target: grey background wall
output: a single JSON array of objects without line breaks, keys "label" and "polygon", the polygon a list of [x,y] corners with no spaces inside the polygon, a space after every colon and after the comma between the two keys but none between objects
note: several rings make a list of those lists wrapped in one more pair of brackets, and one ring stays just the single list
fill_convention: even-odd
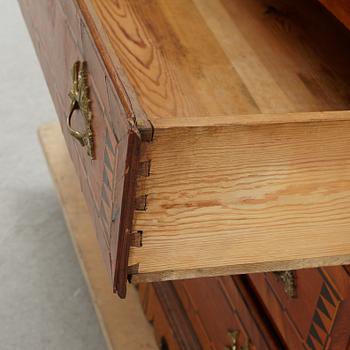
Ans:
[{"label": "grey background wall", "polygon": [[18,6],[16,0],[0,0],[0,194],[0,350],[24,349],[29,350],[54,350],[105,349],[105,345],[84,280],[77,261],[36,135],[36,130],[40,124],[56,118],[44,79]]}]

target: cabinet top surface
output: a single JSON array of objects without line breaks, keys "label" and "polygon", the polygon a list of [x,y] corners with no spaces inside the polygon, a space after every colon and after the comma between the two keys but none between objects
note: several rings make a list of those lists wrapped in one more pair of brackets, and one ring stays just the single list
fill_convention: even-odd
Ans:
[{"label": "cabinet top surface", "polygon": [[107,51],[117,72],[122,69],[148,118],[153,119],[164,117],[206,117],[242,114],[301,112],[350,109],[349,95],[350,73],[348,66],[350,59],[350,35],[317,1],[296,0],[291,3],[284,0],[146,0],[78,0],[88,11],[97,27]]}]

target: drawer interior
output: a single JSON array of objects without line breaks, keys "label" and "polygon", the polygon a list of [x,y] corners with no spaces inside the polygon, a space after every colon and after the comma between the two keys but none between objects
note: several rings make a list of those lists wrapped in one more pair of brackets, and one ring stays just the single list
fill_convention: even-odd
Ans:
[{"label": "drawer interior", "polygon": [[[134,214],[134,229],[142,232],[142,247],[131,247],[129,264],[137,267],[134,279],[147,281],[310,267],[348,262],[350,242],[348,233],[349,181],[350,162],[348,137],[350,130],[348,109],[350,76],[348,65],[350,57],[350,33],[318,1],[252,0],[224,1],[160,1],[144,6],[136,1],[123,8],[129,20],[124,22],[112,11],[113,17],[129,34],[124,37],[126,45],[129,36],[139,34],[140,48],[130,44],[127,52],[115,43],[114,48],[126,68],[127,73],[154,128],[154,142],[144,147],[142,160],[151,162],[150,176],[138,182],[137,196],[147,198],[147,209]],[[133,48],[141,59],[128,66]],[[163,95],[150,95],[161,83]],[[152,21],[155,15],[160,21]],[[101,18],[104,9],[100,6]]]},{"label": "drawer interior", "polygon": [[159,118],[196,117],[215,117],[224,115],[320,111],[349,109],[350,102],[349,97],[350,73],[348,66],[350,58],[350,33],[316,0],[271,0],[157,1],[143,2],[136,0],[115,2],[111,0],[95,1],[95,11],[99,15],[103,27],[110,39],[113,49],[122,63],[129,78],[149,119],[155,123]]}]

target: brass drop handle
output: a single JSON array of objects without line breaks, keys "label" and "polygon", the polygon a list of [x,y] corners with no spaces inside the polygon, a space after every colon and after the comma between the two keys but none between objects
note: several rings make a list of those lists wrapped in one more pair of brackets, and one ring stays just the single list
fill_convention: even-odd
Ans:
[{"label": "brass drop handle", "polygon": [[274,274],[278,280],[282,283],[285,293],[291,298],[296,298],[297,296],[296,276],[295,271],[291,270],[292,271],[278,271],[274,272]]},{"label": "brass drop handle", "polygon": [[236,330],[232,331],[229,331],[228,334],[230,337],[232,341],[232,343],[229,347],[225,347],[225,350],[251,350],[251,343],[249,339],[246,342],[244,346],[238,347],[238,341],[240,333],[240,331]]},{"label": "brass drop handle", "polygon": [[[89,89],[87,79],[87,75],[86,62],[76,61],[73,66],[72,71],[73,86],[69,93],[70,101],[70,110],[66,122],[67,128],[69,132],[74,138],[78,140],[82,147],[86,147],[87,153],[91,159],[94,159],[94,146],[92,128],[91,129],[92,113],[90,108]],[[80,110],[85,122],[85,130],[82,132],[73,129],[71,125],[72,117],[75,110]]]}]

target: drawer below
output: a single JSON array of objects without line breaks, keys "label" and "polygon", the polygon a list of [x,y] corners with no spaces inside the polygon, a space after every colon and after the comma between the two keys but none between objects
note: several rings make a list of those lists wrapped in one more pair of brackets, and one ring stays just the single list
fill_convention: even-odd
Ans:
[{"label": "drawer below", "polygon": [[273,349],[277,350],[281,349],[281,344],[266,320],[264,315],[259,311],[259,305],[255,302],[254,295],[251,294],[241,277],[226,277],[188,280],[174,282],[175,288],[199,338],[203,349],[221,350],[225,348],[236,345],[239,348],[250,350],[257,349],[262,350]]},{"label": "drawer below", "polygon": [[141,301],[146,317],[152,324],[154,328],[157,341],[161,350],[203,350],[197,337],[174,288],[170,282],[161,282],[163,283],[144,284],[140,284],[138,288]]},{"label": "drawer below", "polygon": [[319,0],[334,16],[348,28],[350,29],[350,4],[348,0]]},{"label": "drawer below", "polygon": [[[280,334],[291,350],[306,349],[318,349],[341,350],[348,349],[350,342],[350,325],[349,321],[350,309],[350,278],[349,271],[344,267],[332,267],[313,269],[298,270],[289,275],[286,279],[282,280],[278,275],[271,273],[249,275],[249,279],[267,312],[278,329]],[[293,296],[287,291],[291,288],[295,289]]]}]

